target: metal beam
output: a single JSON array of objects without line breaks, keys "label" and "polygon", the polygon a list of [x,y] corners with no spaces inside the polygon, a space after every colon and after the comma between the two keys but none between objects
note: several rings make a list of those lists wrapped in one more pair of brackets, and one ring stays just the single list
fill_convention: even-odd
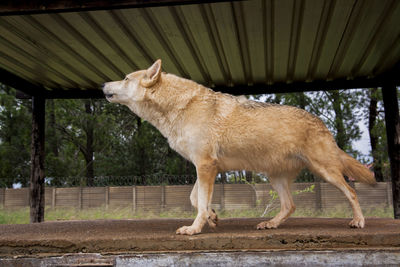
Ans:
[{"label": "metal beam", "polygon": [[[73,89],[65,90],[61,89],[58,89],[54,90],[46,90],[41,93],[36,95],[36,96],[40,96],[46,99],[100,99],[104,98],[104,94],[103,94],[102,90],[96,89],[85,90],[77,89]],[[17,99],[29,99],[33,96],[29,93],[31,92],[22,91],[20,88],[12,86],[13,88],[17,89],[16,96]]]},{"label": "metal beam", "polygon": [[45,204],[44,200],[45,190],[44,181],[45,171],[44,167],[45,153],[44,149],[45,143],[45,98],[38,96],[40,97],[32,97],[32,133],[31,156],[31,164],[30,187],[29,193],[30,205],[30,222],[33,223],[44,222],[44,208]]},{"label": "metal beam", "polygon": [[289,93],[311,91],[333,90],[342,89],[364,88],[381,87],[388,83],[395,84],[400,84],[399,78],[393,79],[387,79],[384,77],[379,77],[370,79],[366,78],[357,78],[352,80],[340,79],[329,81],[321,80],[309,82],[303,82],[283,83],[285,82],[270,84],[239,85],[231,87],[227,86],[217,86],[211,89],[218,91],[235,95],[265,94],[280,93]]},{"label": "metal beam", "polygon": [[[52,90],[54,91],[47,90],[43,92],[40,96],[46,99],[100,99],[104,98],[104,95],[102,91],[94,89],[90,90],[81,90],[77,89],[65,90],[60,89],[56,90]],[[33,96],[16,88],[17,89],[16,96],[17,99],[29,99]]]},{"label": "metal beam", "polygon": [[[385,77],[379,77],[374,79],[360,78],[352,80],[341,79],[332,81],[295,82],[293,83],[277,83],[270,85],[265,84],[245,85],[236,85],[232,87],[226,86],[218,86],[211,88],[215,91],[237,95],[265,94],[280,93],[290,93],[310,91],[332,90],[343,89],[363,88],[382,87],[389,83],[394,84],[400,84],[400,82],[396,79],[388,79]],[[85,90],[77,89],[72,89],[64,90],[59,89],[51,91],[47,90],[40,95],[48,99],[84,99],[88,98],[99,99],[104,98],[102,90],[96,89]]]},{"label": "metal beam", "polygon": [[225,2],[228,0],[144,0],[77,0],[56,0],[52,1],[44,0],[31,0],[33,1],[24,0],[14,1],[12,0],[0,1],[0,16],[36,14],[47,13],[75,12],[97,10],[109,10],[113,9],[136,8],[166,6],[209,3],[218,2]]},{"label": "metal beam", "polygon": [[46,93],[42,95],[47,99],[100,99],[104,98],[104,94],[102,90],[96,89],[85,90],[75,89],[71,89],[69,90],[60,90],[46,91]]},{"label": "metal beam", "polygon": [[[309,82],[301,82],[285,83],[283,82],[271,84],[237,85],[232,86],[218,85],[211,88],[215,91],[237,95],[265,94],[280,93],[290,93],[310,91],[333,90],[342,89],[365,88],[382,87],[386,85],[400,85],[400,77],[396,74],[400,72],[400,65],[396,65],[392,70],[382,75],[370,79],[363,77],[350,80],[346,79],[338,79],[330,81],[320,80]],[[0,68],[0,72],[1,82],[25,93],[31,96],[41,96],[47,99],[85,99],[89,98],[98,99],[104,98],[103,92],[97,88],[83,90],[78,88],[66,89],[59,89],[47,90],[39,86],[33,84],[7,71]]]},{"label": "metal beam", "polygon": [[20,91],[31,96],[34,95],[39,95],[43,94],[46,90],[42,87],[36,85],[8,71],[1,68],[0,69],[0,82],[4,84],[19,90]]},{"label": "metal beam", "polygon": [[393,85],[383,86],[382,91],[385,113],[385,118],[387,138],[388,151],[390,162],[392,181],[393,202],[394,214],[394,218],[400,219],[400,127],[399,108],[398,103],[397,90],[396,86]]}]

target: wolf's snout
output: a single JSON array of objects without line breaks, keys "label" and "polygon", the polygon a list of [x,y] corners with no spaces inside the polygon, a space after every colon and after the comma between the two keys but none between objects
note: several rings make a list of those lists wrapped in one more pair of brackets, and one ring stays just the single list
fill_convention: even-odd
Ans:
[{"label": "wolf's snout", "polygon": [[112,98],[114,94],[108,91],[106,87],[107,83],[103,83],[102,85],[102,89],[104,94],[107,99],[108,99]]},{"label": "wolf's snout", "polygon": [[109,92],[103,91],[104,94],[107,99],[109,99],[113,98],[114,94]]}]

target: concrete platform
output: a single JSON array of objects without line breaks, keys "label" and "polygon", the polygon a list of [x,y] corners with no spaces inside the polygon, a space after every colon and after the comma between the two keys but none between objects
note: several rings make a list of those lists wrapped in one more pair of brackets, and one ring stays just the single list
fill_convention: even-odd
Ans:
[{"label": "concrete platform", "polygon": [[214,266],[247,267],[252,266],[256,267],[263,266],[315,267],[340,266],[369,266],[373,267],[382,266],[399,266],[400,262],[400,250],[325,250],[321,251],[307,250],[300,251],[286,250],[260,251],[202,252],[171,252],[167,253],[123,254],[111,255],[84,253],[69,254],[61,256],[39,257],[0,258],[0,266],[14,267],[84,267],[104,267],[161,266],[172,266],[176,267],[197,266],[213,267]]},{"label": "concrete platform", "polygon": [[63,255],[69,253],[95,253],[108,254],[184,252],[200,252],[259,251],[284,250],[346,250],[350,249],[396,250],[400,249],[400,220],[386,219],[367,219],[365,229],[352,229],[348,227],[349,219],[291,218],[278,229],[266,230],[256,230],[255,226],[264,219],[221,219],[216,231],[205,227],[203,234],[192,236],[175,235],[175,231],[179,226],[191,224],[192,220],[182,219],[130,220],[63,221],[21,225],[0,225],[0,257],[4,258],[16,256],[24,256]]}]

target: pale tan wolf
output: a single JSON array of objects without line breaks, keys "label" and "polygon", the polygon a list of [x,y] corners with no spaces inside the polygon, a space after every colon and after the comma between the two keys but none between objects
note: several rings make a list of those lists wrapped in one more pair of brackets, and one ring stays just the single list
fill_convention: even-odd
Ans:
[{"label": "pale tan wolf", "polygon": [[290,185],[300,171],[305,168],[339,188],[349,200],[355,216],[350,223],[351,227],[364,228],[365,222],[355,191],[346,183],[343,175],[351,176],[359,181],[371,184],[375,182],[373,174],[359,162],[342,151],[336,144],[330,132],[319,118],[301,109],[289,106],[261,103],[226,94],[218,93],[192,81],[161,72],[161,60],[157,60],[149,69],[134,72],[126,76],[125,80],[106,83],[103,90],[108,101],[126,105],[137,115],[153,124],[168,140],[170,146],[196,166],[197,180],[190,196],[191,204],[198,209],[198,214],[192,225],[179,228],[175,233],[191,235],[200,233],[206,221],[212,228],[216,226],[217,215],[210,207],[215,179],[218,172],[233,170],[246,170],[264,173],[269,177],[272,185],[279,195],[281,206],[280,212],[272,219],[258,224],[257,229],[275,228],[288,218],[295,208],[290,191]]}]

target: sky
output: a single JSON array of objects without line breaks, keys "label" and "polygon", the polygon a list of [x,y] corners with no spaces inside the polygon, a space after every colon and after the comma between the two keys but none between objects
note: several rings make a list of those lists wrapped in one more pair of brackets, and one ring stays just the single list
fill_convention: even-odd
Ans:
[{"label": "sky", "polygon": [[369,156],[370,154],[371,149],[368,131],[367,124],[367,122],[365,118],[363,118],[358,122],[358,126],[359,126],[362,133],[362,135],[360,139],[356,141],[353,142],[353,147],[357,150],[361,152],[364,156],[369,158],[370,161],[372,161],[372,157]]}]

